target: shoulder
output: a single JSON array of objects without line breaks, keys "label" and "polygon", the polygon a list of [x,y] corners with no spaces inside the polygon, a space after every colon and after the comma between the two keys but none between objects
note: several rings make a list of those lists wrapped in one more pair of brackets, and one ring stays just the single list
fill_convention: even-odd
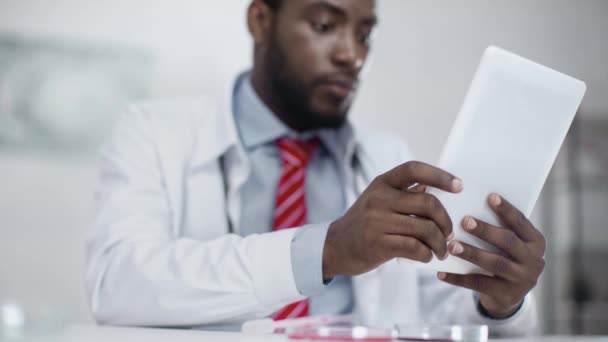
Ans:
[{"label": "shoulder", "polygon": [[221,101],[206,95],[201,96],[151,99],[132,103],[128,105],[118,118],[113,129],[115,133],[135,134],[146,137],[151,141],[155,141],[161,144],[180,145],[187,146],[192,145],[200,134],[207,135],[207,131],[211,131],[222,125],[217,122],[223,120],[220,116],[226,114],[222,112]]},{"label": "shoulder", "polygon": [[220,107],[219,102],[207,96],[199,96],[195,97],[187,97],[171,98],[151,99],[130,104],[123,116],[126,119],[154,126],[158,126],[165,129],[191,127],[194,124],[198,124],[203,120],[218,112]]},{"label": "shoulder", "polygon": [[205,95],[195,97],[189,97],[154,99],[131,103],[126,107],[116,121],[110,137],[102,149],[104,155],[122,155],[127,154],[132,158],[144,157],[165,159],[175,163],[187,160],[200,143],[201,136],[213,140],[210,144],[202,144],[211,148],[218,138],[215,136],[223,132],[217,132],[221,127],[221,104]]}]

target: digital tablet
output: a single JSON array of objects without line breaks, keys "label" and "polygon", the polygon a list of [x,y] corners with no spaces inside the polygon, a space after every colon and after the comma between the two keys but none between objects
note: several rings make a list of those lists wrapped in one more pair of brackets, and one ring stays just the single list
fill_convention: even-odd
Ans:
[{"label": "digital tablet", "polygon": [[[529,217],[583,97],[587,86],[581,81],[496,47],[489,47],[484,53],[474,78],[439,159],[437,166],[463,179],[464,189],[460,194],[452,194],[433,189],[429,189],[443,204],[451,217],[456,239],[488,250],[497,251],[492,246],[465,232],[460,224],[467,214],[500,227],[498,219],[487,204],[487,196],[493,192],[500,194]],[[428,264],[416,263],[421,267],[452,273],[487,273],[475,265],[454,256],[442,261],[435,258]]]}]

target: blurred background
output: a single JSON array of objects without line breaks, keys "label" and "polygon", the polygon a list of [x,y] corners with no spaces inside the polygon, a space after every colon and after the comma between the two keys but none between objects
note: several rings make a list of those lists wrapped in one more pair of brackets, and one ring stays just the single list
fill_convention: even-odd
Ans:
[{"label": "blurred background", "polygon": [[[121,107],[130,101],[148,97],[216,92],[219,82],[250,66],[251,46],[245,24],[245,10],[249,0],[214,1],[186,0],[116,0],[94,1],[72,0],[0,0],[0,301],[16,300],[28,307],[49,309],[76,323],[92,323],[84,293],[84,233],[92,215],[98,150]],[[432,163],[437,159],[484,49],[492,43],[586,81],[588,92],[533,214],[533,221],[544,230],[548,240],[547,267],[538,289],[541,311],[540,333],[608,334],[608,116],[608,0],[458,0],[379,0],[380,26],[374,38],[372,63],[352,113],[354,120],[398,133],[410,144],[418,159]]]}]

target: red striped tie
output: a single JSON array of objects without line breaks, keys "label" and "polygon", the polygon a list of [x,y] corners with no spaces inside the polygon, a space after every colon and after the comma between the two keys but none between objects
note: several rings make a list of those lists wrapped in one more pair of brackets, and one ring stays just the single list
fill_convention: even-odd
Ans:
[{"label": "red striped tie", "polygon": [[[286,228],[298,227],[304,225],[307,220],[307,213],[305,197],[305,175],[306,167],[310,159],[319,145],[319,139],[312,139],[308,141],[304,141],[292,139],[282,138],[276,141],[279,148],[282,161],[282,171],[277,192],[274,217],[273,222],[273,230],[278,230]],[[289,319],[308,316],[309,312],[309,304],[308,300],[304,300],[287,305],[278,311],[272,316],[274,320],[278,320]]]}]

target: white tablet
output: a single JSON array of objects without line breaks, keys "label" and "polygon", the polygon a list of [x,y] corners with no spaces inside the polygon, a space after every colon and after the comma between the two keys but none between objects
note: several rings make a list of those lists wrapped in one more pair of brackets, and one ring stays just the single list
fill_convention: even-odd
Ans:
[{"label": "white tablet", "polygon": [[[585,83],[556,71],[495,47],[489,47],[484,53],[472,83],[443,150],[437,166],[463,178],[464,190],[458,194],[451,194],[434,189],[428,190],[442,202],[451,217],[456,239],[489,250],[495,250],[492,246],[464,232],[460,224],[464,216],[471,215],[495,225],[501,225],[487,204],[487,197],[492,191],[502,195],[529,217],[583,97],[586,89]],[[444,262],[434,258],[429,264],[417,263],[420,267],[429,268],[433,270],[457,273],[485,273],[475,265],[450,255]]]}]

